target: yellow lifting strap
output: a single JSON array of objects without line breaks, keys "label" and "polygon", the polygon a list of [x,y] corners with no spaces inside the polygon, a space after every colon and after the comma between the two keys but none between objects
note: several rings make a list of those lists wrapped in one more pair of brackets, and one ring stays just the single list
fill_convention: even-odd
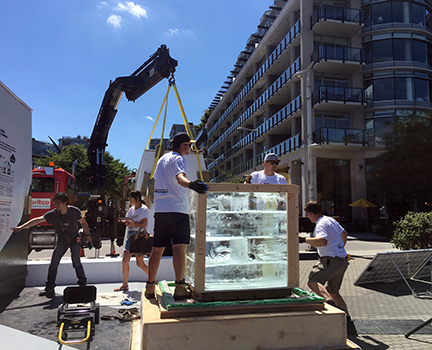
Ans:
[{"label": "yellow lifting strap", "polygon": [[[185,127],[187,133],[190,138],[193,139],[193,135],[186,117],[182,103],[176,86],[174,77],[172,75],[169,80],[169,84],[168,89],[159,112],[146,147],[148,149],[151,139],[157,124],[160,116],[165,105],[165,110],[164,119],[158,152],[150,177],[152,179],[156,168],[157,162],[159,158],[163,143],[164,128],[165,128],[167,113],[168,97],[170,90],[171,86],[173,86],[182,117]],[[199,160],[199,155],[197,147],[195,144],[192,144],[192,150],[195,151],[196,156],[199,170],[200,178],[201,181],[204,181],[202,171],[201,164]]]}]

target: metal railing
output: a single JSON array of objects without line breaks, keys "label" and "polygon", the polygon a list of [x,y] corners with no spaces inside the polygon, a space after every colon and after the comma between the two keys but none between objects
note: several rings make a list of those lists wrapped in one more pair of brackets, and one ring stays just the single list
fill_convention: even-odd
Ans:
[{"label": "metal railing", "polygon": [[300,69],[300,58],[297,58],[286,71],[281,74],[273,83],[269,88],[265,90],[245,112],[241,114],[227,130],[208,148],[208,155],[213,151],[228,137],[240,126],[246,121],[262,106],[280,90],[287,82],[291,80],[293,75]]},{"label": "metal railing", "polygon": [[339,143],[343,143],[344,145],[351,144],[360,144],[364,146],[368,145],[369,140],[367,131],[360,129],[338,128],[323,127],[313,132],[313,141],[319,144]]},{"label": "metal railing", "polygon": [[311,29],[318,22],[322,20],[326,21],[327,20],[332,20],[344,22],[352,22],[360,24],[364,24],[363,13],[362,11],[358,9],[347,8],[336,6],[326,5],[322,5],[311,15]]},{"label": "metal railing", "polygon": [[259,80],[279,57],[282,53],[291,43],[297,36],[300,32],[300,20],[298,20],[293,26],[287,34],[276,47],[273,51],[238,95],[218,120],[215,124],[208,132],[209,138],[217,129],[228,117]]},{"label": "metal railing", "polygon": [[345,103],[357,103],[364,104],[365,98],[364,89],[356,88],[331,87],[321,86],[313,92],[312,102],[315,106],[316,103],[332,101],[339,101]]},{"label": "metal railing", "polygon": [[338,60],[344,62],[354,62],[365,63],[365,58],[364,51],[359,48],[354,48],[338,46],[321,46],[315,50],[312,55],[312,62],[316,63],[322,60]]},{"label": "metal railing", "polygon": [[[300,134],[298,134],[286,140],[264,152],[260,153],[256,158],[256,166],[263,164],[265,156],[269,153],[276,153],[280,157],[286,154],[293,152],[301,147],[300,140]],[[218,176],[211,180],[213,182],[220,182],[224,181],[228,173],[234,175],[238,175],[245,172],[249,171],[253,169],[253,159],[248,159],[246,162],[233,168],[229,170],[225,173]],[[208,170],[212,170],[209,167]]]}]

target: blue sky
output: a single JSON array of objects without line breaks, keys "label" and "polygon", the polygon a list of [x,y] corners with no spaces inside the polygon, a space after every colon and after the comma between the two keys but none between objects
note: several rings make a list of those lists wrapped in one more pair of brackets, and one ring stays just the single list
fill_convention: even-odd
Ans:
[{"label": "blue sky", "polygon": [[[16,0],[0,2],[0,48],[0,80],[33,109],[32,136],[39,140],[49,141],[48,135],[55,140],[64,136],[90,136],[105,92],[110,81],[117,77],[130,75],[162,44],[166,44],[170,51],[170,55],[179,61],[175,75],[176,83],[188,120],[196,125],[232,69],[238,55],[244,48],[249,35],[255,32],[261,16],[273,4],[273,0],[220,0],[216,1],[176,0],[97,1],[89,0]],[[108,137],[108,151],[132,168],[138,167],[142,153],[147,143],[168,86],[168,81],[164,80],[134,103],[123,97]],[[173,123],[183,123],[173,90],[169,98],[168,118],[165,137]],[[161,119],[153,137],[160,137],[162,125]]]}]

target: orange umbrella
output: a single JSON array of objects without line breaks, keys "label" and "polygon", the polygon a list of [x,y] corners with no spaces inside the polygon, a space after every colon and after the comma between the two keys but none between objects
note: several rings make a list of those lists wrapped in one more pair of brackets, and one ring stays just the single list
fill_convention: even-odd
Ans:
[{"label": "orange umbrella", "polygon": [[349,206],[354,207],[365,207],[363,208],[372,207],[377,207],[374,204],[364,199],[365,198],[360,198],[360,199],[354,202],[349,204]]}]

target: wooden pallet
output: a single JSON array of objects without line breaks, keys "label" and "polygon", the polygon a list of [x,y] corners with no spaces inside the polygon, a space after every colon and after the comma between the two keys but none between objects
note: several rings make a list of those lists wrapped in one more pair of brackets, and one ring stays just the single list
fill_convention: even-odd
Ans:
[{"label": "wooden pallet", "polygon": [[[236,314],[162,318],[157,299],[147,300],[143,294],[141,306],[141,337],[139,350],[203,350],[215,350],[282,349],[361,349],[346,338],[346,320],[345,313],[334,307],[327,305],[321,310],[307,310],[283,312],[253,313],[244,313]],[[158,290],[159,298],[162,293]]]}]

